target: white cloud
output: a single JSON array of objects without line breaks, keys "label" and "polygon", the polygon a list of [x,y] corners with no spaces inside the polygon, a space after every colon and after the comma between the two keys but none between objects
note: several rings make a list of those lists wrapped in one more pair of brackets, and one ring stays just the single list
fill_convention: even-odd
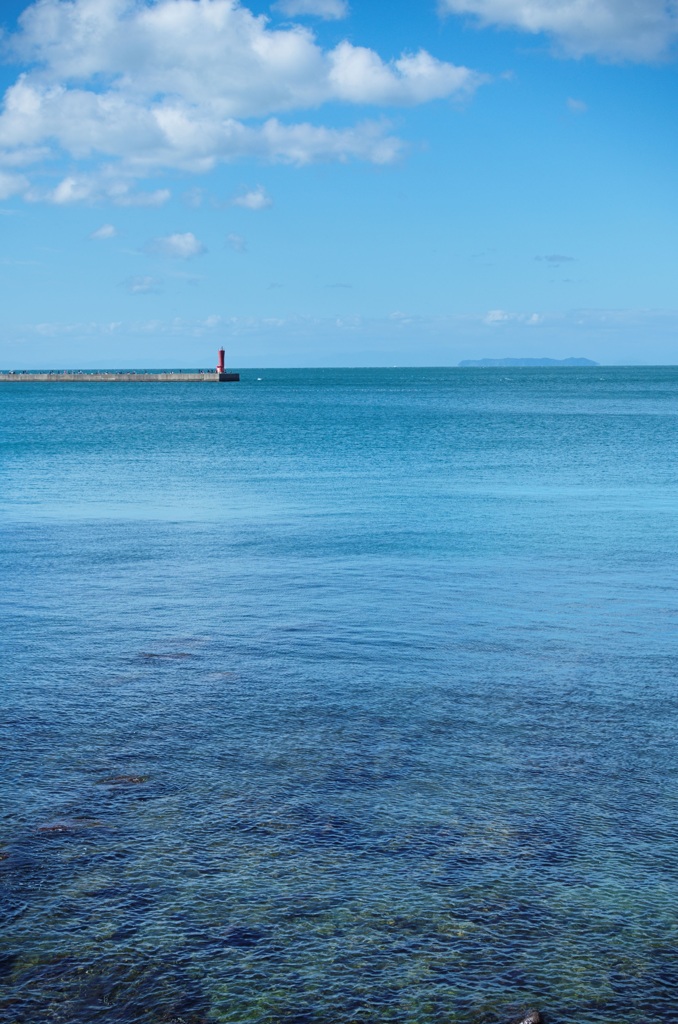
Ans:
[{"label": "white cloud", "polygon": [[[126,206],[136,201],[129,182],[168,168],[198,173],[210,171],[217,163],[247,157],[292,164],[355,158],[381,163],[395,159],[403,147],[382,120],[339,129],[308,123],[282,123],[274,115],[318,108],[336,101],[358,105],[409,105],[473,92],[485,79],[475,71],[440,61],[423,50],[386,62],[373,50],[344,41],[332,49],[322,49],[311,31],[297,24],[276,29],[234,0],[73,0],[39,0],[26,9],[20,19],[21,29],[6,42],[28,69],[6,90],[0,118],[0,165],[10,161],[32,164],[61,156],[91,164],[86,175],[75,169],[50,191],[33,189],[32,196],[61,204],[105,198]],[[147,200],[163,201],[164,189]],[[116,195],[115,181],[124,183]]]},{"label": "white cloud", "polygon": [[232,201],[233,205],[239,206],[251,210],[259,210],[272,206],[272,200],[263,186],[258,186],[236,197]]},{"label": "white cloud", "polygon": [[206,252],[206,248],[192,232],[177,233],[164,237],[154,239],[146,249],[151,253],[172,258],[190,259]]},{"label": "white cloud", "polygon": [[411,105],[472,91],[479,83],[479,77],[467,69],[439,61],[423,50],[413,54],[406,54],[386,65],[373,50],[343,41],[329,55],[330,68],[328,78],[335,97],[349,102],[394,105]]},{"label": "white cloud", "polygon": [[171,192],[167,189],[158,189],[151,192],[132,192],[126,184],[120,183],[116,183],[116,185],[108,190],[108,195],[116,205],[127,207],[155,207],[163,205],[171,198]]},{"label": "white cloud", "polygon": [[542,324],[544,320],[544,315],[537,313],[512,313],[499,309],[495,309],[487,312],[482,318],[482,323],[491,327],[508,324],[515,324],[532,326],[536,326]]},{"label": "white cloud", "polygon": [[28,187],[28,181],[24,176],[0,171],[0,200],[4,200],[13,196],[24,192]]},{"label": "white cloud", "polygon": [[[44,160],[48,159],[51,155],[49,147],[44,146],[42,147],[24,147],[18,150],[12,151],[4,151],[0,150],[0,165],[7,168],[26,167]],[[0,31],[0,40],[1,42],[2,36]]]},{"label": "white cloud", "polygon": [[126,280],[125,285],[130,294],[145,294],[158,293],[161,289],[159,281],[151,276],[136,276]]},{"label": "white cloud", "polygon": [[89,238],[93,240],[106,240],[115,237],[117,233],[116,228],[111,224],[105,224],[90,234]]},{"label": "white cloud", "polygon": [[151,192],[135,191],[130,181],[121,176],[120,172],[110,166],[94,174],[74,174],[66,176],[55,188],[31,186],[25,177],[22,190],[25,198],[32,202],[48,202],[61,205],[79,202],[96,203],[102,201],[108,201],[118,206],[131,207],[160,206],[167,202],[171,196],[169,189],[159,189]]},{"label": "white cloud", "polygon": [[91,198],[92,191],[90,184],[86,179],[69,176],[61,181],[58,186],[54,189],[50,197],[52,202],[59,205],[75,202]]},{"label": "white cloud", "polygon": [[247,250],[247,240],[242,236],[235,233],[230,233],[226,239],[228,245],[235,251],[239,253],[245,253]]},{"label": "white cloud", "polygon": [[588,109],[588,105],[584,101],[569,97],[567,100],[567,107],[572,113],[579,114],[586,113]]},{"label": "white cloud", "polygon": [[666,57],[678,37],[678,8],[674,0],[440,0],[441,9],[450,13],[475,15],[485,25],[516,29],[534,34],[545,33],[551,36],[564,54],[576,58],[591,55],[610,60],[653,61]]},{"label": "white cloud", "polygon": [[[582,356],[608,363],[664,363],[671,352],[678,327],[678,309],[602,309],[559,310],[535,314],[527,311],[509,313],[503,326],[489,329],[479,312],[434,316],[396,314],[390,317],[325,317],[297,314],[282,317],[232,316],[222,310],[197,318],[140,318],[123,322],[27,323],[15,325],[12,332],[15,343],[6,346],[5,363],[26,364],[26,358],[36,351],[34,366],[44,365],[41,353],[49,350],[30,347],[35,340],[59,339],[58,353],[66,351],[60,339],[73,338],[91,344],[92,338],[114,336],[120,365],[157,365],[172,357],[179,366],[186,357],[188,338],[201,339],[196,364],[208,362],[215,343],[226,343],[231,364],[245,366],[290,366],[290,351],[301,366],[337,365],[337,353],[345,365],[451,365],[462,359],[505,356],[552,357]],[[143,293],[157,291],[158,281],[133,278],[143,307]]]},{"label": "white cloud", "polygon": [[483,320],[484,323],[488,325],[495,325],[507,322],[511,320],[511,315],[504,311],[498,309],[488,311]]},{"label": "white cloud", "polygon": [[272,9],[292,18],[307,15],[318,17],[325,20],[340,20],[346,18],[349,13],[349,6],[346,0],[279,0],[272,4]]}]

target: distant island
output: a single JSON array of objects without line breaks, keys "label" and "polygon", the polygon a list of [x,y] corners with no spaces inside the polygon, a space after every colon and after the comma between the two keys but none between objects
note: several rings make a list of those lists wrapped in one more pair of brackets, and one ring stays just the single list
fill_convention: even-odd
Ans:
[{"label": "distant island", "polygon": [[459,363],[458,367],[523,367],[562,366],[598,366],[598,363],[589,359],[572,357],[560,360],[545,357],[543,358],[512,358],[494,359],[486,358],[478,360],[464,360]]}]

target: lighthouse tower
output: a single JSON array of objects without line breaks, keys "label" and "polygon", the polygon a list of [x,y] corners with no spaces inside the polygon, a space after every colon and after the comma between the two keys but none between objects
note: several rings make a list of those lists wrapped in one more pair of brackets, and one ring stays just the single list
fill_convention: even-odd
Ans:
[{"label": "lighthouse tower", "polygon": [[238,381],[240,378],[238,373],[228,373],[225,369],[225,351],[223,347],[218,350],[218,361],[216,370],[218,382]]}]

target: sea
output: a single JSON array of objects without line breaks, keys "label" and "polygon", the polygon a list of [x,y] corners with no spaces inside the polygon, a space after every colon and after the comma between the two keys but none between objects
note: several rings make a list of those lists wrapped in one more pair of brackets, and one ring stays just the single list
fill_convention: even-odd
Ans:
[{"label": "sea", "polygon": [[678,1004],[678,644],[678,367],[249,370],[238,384],[0,384],[1,663],[0,1023],[13,1024],[509,1024],[534,1007],[552,1024],[640,1024],[675,1021]]}]

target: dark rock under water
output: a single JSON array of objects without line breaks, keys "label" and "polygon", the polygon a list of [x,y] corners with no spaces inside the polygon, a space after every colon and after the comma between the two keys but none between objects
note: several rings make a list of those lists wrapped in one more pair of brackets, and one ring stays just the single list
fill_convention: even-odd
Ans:
[{"label": "dark rock under water", "polygon": [[[3,610],[2,821],[9,857],[0,862],[1,948],[0,1024],[197,1024],[507,1024],[532,1007],[544,1007],[550,1024],[646,1024],[649,1005],[658,1020],[673,1021],[678,1000],[674,908],[678,900],[678,847],[675,823],[678,645],[676,640],[678,371],[673,368],[546,369],[470,374],[452,370],[270,372],[265,389],[111,388],[12,389],[0,407],[3,448],[3,543],[0,547]],[[141,659],[139,651],[200,656]]]}]

